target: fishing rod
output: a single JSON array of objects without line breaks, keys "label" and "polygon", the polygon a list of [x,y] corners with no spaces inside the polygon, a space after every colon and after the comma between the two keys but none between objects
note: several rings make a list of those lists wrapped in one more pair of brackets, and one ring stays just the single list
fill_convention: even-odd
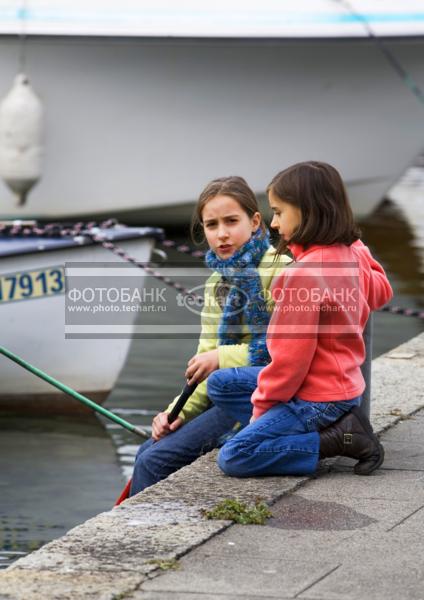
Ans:
[{"label": "fishing rod", "polygon": [[33,374],[77,400],[88,407],[101,414],[108,419],[116,423],[131,432],[146,439],[151,437],[147,431],[140,427],[134,425],[114,414],[93,401],[45,373],[41,370],[0,345],[0,353],[16,363]]},{"label": "fishing rod", "polygon": [[[197,387],[197,382],[190,384],[186,383],[182,392],[172,409],[168,415],[168,423],[170,424],[175,421],[188,399],[193,393]],[[115,504],[115,506],[119,506],[123,501],[129,498],[130,491],[131,487],[132,479],[131,477],[127,482]]]},{"label": "fishing rod", "polygon": [[[1,346],[0,347],[0,353],[28,371],[77,400],[88,407],[101,414],[105,417],[123,427],[129,431],[146,439],[150,439],[151,435],[147,431],[124,420],[83,395],[45,373],[40,369],[32,365],[12,352]],[[170,424],[175,421],[188,399],[197,387],[197,383],[189,384],[187,383],[168,416],[168,423]],[[130,478],[115,505],[119,505],[124,500],[129,497],[131,482]]]},{"label": "fishing rod", "polygon": [[195,390],[198,384],[195,382],[191,384],[186,383],[183,390],[181,394],[177,400],[174,406],[168,415],[168,422],[169,424],[173,423],[176,419],[189,398]]}]

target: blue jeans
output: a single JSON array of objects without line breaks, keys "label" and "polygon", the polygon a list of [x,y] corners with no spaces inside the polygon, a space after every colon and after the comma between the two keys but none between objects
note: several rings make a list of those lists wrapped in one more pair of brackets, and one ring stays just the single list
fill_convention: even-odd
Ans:
[{"label": "blue jeans", "polygon": [[336,421],[353,407],[360,405],[361,397],[346,400],[326,402],[315,402],[305,401],[295,397],[290,402],[277,404],[227,442],[221,449],[218,456],[218,464],[222,471],[230,476],[241,477],[264,475],[301,475],[314,473],[319,459],[319,431]]},{"label": "blue jeans", "polygon": [[207,393],[209,398],[213,404],[232,416],[239,421],[242,427],[248,426],[252,413],[253,407],[251,403],[251,397],[257,386],[257,378],[263,366],[258,367],[243,367],[222,369],[215,371],[208,377],[207,384]]},{"label": "blue jeans", "polygon": [[208,396],[213,406],[200,415],[158,441],[151,439],[143,444],[138,451],[135,462],[130,493],[131,496],[156,483],[184,466],[190,464],[200,456],[210,451],[218,446],[222,436],[227,435],[238,422],[242,427],[248,424],[252,413],[250,398],[256,387],[258,374],[262,367],[253,367],[246,373],[237,373],[245,369],[225,369],[216,371],[208,377]]}]

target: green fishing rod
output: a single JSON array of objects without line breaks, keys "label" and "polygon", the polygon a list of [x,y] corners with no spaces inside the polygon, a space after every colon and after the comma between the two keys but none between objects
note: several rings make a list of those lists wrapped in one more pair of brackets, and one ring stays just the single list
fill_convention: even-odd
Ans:
[{"label": "green fishing rod", "polygon": [[114,414],[93,401],[45,373],[41,370],[27,362],[12,352],[1,346],[0,347],[0,353],[43,380],[67,394],[93,410],[101,414],[105,417],[123,427],[129,431],[146,439],[150,439],[150,434],[145,430],[130,423]]}]

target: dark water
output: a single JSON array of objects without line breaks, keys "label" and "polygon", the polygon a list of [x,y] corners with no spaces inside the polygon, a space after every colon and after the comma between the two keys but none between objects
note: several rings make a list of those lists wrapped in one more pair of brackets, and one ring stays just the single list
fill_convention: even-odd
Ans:
[{"label": "dark water", "polygon": [[[65,531],[95,514],[111,507],[131,469],[138,442],[133,436],[118,426],[94,417],[83,421],[0,418],[0,568],[53,538],[63,535]],[[149,427],[154,414],[165,407],[181,388],[186,362],[195,353],[196,340],[158,340],[134,339],[132,343],[128,360],[106,406],[132,423]],[[386,269],[395,290],[394,305],[424,309],[423,278],[424,248],[417,227],[424,225],[414,222],[414,215],[406,214],[387,202],[373,215],[361,224],[363,239]],[[374,323],[374,357],[380,354],[424,331],[424,320],[385,313],[376,313]],[[187,261],[187,257],[168,250],[169,259],[173,261]]]},{"label": "dark water", "polygon": [[113,445],[103,426],[96,417],[90,415],[83,420],[74,420],[67,418],[38,418],[0,417],[0,568],[6,566],[21,555],[38,548],[45,542],[62,535],[72,527],[105,510],[109,510],[118,494],[122,484],[122,476]]}]

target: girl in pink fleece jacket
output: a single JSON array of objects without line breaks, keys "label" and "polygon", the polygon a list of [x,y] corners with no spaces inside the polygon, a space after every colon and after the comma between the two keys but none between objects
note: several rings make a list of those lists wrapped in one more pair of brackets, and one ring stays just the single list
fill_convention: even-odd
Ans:
[{"label": "girl in pink fleece jacket", "polygon": [[[359,407],[365,386],[360,367],[365,358],[363,331],[371,311],[381,307],[392,298],[392,290],[383,269],[359,239],[360,233],[354,222],[352,212],[342,180],[336,169],[325,163],[312,161],[297,164],[279,173],[268,186],[269,203],[274,214],[271,226],[280,233],[279,253],[291,250],[294,261],[275,282],[272,291],[275,307],[267,332],[267,346],[272,361],[259,372],[257,387],[251,398],[254,408],[250,424],[222,447],[218,457],[219,467],[229,475],[241,477],[263,475],[309,474],[315,472],[319,458],[342,455],[357,459],[355,474],[369,475],[384,461],[384,450],[374,433],[367,417]],[[247,367],[229,370],[225,377],[226,387],[219,388],[220,372],[209,377],[208,392],[212,401],[218,405],[220,394],[227,397],[236,386],[228,384],[229,375],[236,382],[247,376]]]}]

